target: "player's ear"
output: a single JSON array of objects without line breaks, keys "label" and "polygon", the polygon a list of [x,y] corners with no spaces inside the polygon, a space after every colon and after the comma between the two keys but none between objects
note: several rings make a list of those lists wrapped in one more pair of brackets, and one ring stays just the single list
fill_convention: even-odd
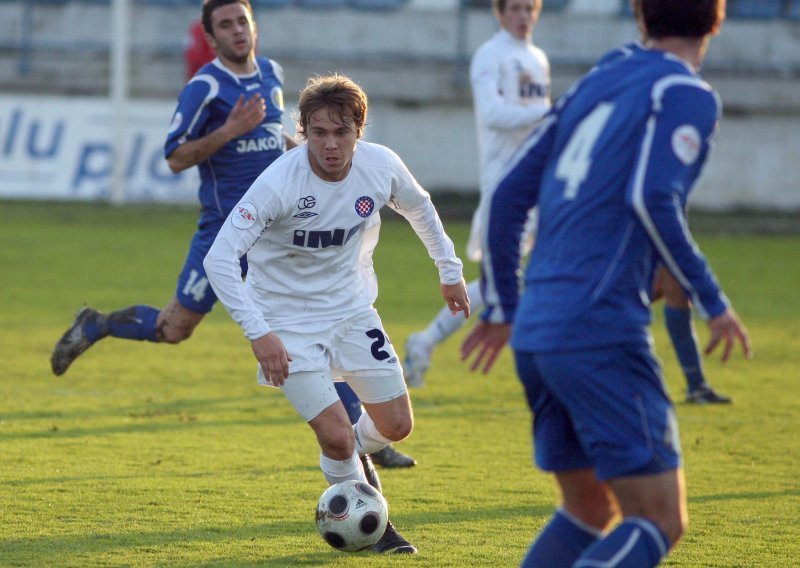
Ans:
[{"label": "player's ear", "polygon": [[216,52],[217,50],[217,44],[216,40],[213,35],[208,33],[209,32],[204,32],[205,37],[206,41],[211,48]]}]

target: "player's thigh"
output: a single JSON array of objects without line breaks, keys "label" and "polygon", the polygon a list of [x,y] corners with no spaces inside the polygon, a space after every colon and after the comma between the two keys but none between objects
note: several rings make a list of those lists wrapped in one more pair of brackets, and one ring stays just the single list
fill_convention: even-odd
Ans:
[{"label": "player's thigh", "polygon": [[668,270],[662,269],[662,286],[665,303],[670,307],[675,309],[686,310],[690,309],[690,302],[687,295],[682,287],[675,277],[668,271]]},{"label": "player's thigh", "polygon": [[658,362],[647,345],[637,346],[608,346],[601,349],[539,354],[535,355],[537,367],[548,389],[569,412],[573,428],[601,481],[621,476],[659,474],[680,466],[680,449],[674,409],[665,387]]},{"label": "player's thigh", "polygon": [[[346,419],[347,415],[338,397],[330,372],[325,370],[307,371],[291,372],[280,389],[301,417],[307,422],[314,420],[335,403],[338,403]],[[348,427],[350,420],[346,420]]]},{"label": "player's thigh", "polygon": [[[289,363],[289,374],[281,390],[298,413],[308,422],[312,420],[333,403],[339,401],[330,369],[329,340],[330,333],[326,328],[307,326],[276,326],[271,330],[282,342],[291,359]],[[266,380],[262,369],[259,364],[257,374],[259,385],[272,386]]]},{"label": "player's thigh", "polygon": [[533,440],[535,461],[540,468],[546,471],[557,472],[588,469],[592,467],[592,463],[584,451],[573,425],[569,410],[553,394],[539,372],[535,354],[516,350],[514,354],[518,376],[523,385],[528,404],[533,414]]},{"label": "player's thigh", "polygon": [[[369,404],[385,403],[408,394],[398,356],[383,327],[380,318],[375,310],[370,308],[362,311],[352,317],[338,323],[333,331],[331,343],[331,364],[336,376],[343,377],[364,403]],[[397,410],[411,405],[397,403]]]},{"label": "player's thigh", "polygon": [[[181,306],[191,311],[204,314],[210,312],[217,300],[216,296],[208,280],[204,267],[203,262],[219,231],[222,221],[217,219],[203,219],[192,238],[183,267],[178,277],[175,293],[176,298]],[[246,274],[246,260],[244,256],[240,261],[242,274]]]}]

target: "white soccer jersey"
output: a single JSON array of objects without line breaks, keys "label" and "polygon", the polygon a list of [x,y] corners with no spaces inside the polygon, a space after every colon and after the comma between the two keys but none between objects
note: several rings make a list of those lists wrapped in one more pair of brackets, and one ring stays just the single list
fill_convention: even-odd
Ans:
[{"label": "white soccer jersey", "polygon": [[[462,279],[462,264],[455,254],[453,243],[446,234],[428,193],[422,189],[397,155],[385,146],[359,141],[347,177],[339,182],[324,181],[313,173],[309,161],[307,146],[303,145],[286,153],[261,174],[232,211],[218,235],[204,262],[208,277],[219,299],[250,340],[266,335],[274,324],[287,325],[317,322],[335,322],[371,305],[377,297],[377,282],[372,266],[372,253],[377,243],[380,224],[379,210],[386,204],[408,220],[434,260],[442,283],[455,284]],[[249,266],[246,282],[242,282],[238,258],[246,253]]]},{"label": "white soccer jersey", "polygon": [[546,114],[550,107],[550,72],[548,60],[544,52],[527,41],[517,39],[506,30],[500,30],[490,39],[481,45],[473,56],[470,68],[470,77],[474,103],[480,164],[480,181],[481,201],[473,218],[472,229],[467,249],[469,257],[476,261],[480,260],[480,254],[483,210],[488,207],[494,189],[507,162],[538,121]]}]

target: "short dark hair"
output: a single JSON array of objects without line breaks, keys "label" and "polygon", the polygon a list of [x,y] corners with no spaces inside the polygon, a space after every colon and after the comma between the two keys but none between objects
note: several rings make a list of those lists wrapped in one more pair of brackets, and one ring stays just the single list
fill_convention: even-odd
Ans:
[{"label": "short dark hair", "polygon": [[725,17],[726,0],[641,0],[641,13],[649,37],[656,39],[670,36],[675,37],[701,38],[717,30]]},{"label": "short dark hair", "polygon": [[201,20],[204,31],[208,34],[213,36],[213,31],[211,18],[214,11],[219,7],[231,4],[238,3],[242,4],[248,11],[252,18],[253,12],[249,0],[204,0],[201,15]]},{"label": "short dark hair", "polygon": [[[502,13],[505,9],[508,0],[493,0],[493,7],[498,13]],[[542,6],[542,0],[534,0],[534,10],[541,10]]]},{"label": "short dark hair", "polygon": [[361,138],[368,114],[368,103],[366,94],[361,87],[348,77],[338,74],[311,77],[300,94],[298,102],[299,117],[297,132],[303,139],[307,138],[307,128],[312,115],[320,109],[326,108],[343,123],[350,125],[348,121],[352,119],[352,125],[358,138]]}]

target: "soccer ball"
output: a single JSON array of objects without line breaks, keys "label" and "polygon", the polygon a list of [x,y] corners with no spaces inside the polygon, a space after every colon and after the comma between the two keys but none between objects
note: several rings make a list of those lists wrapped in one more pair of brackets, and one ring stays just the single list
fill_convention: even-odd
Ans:
[{"label": "soccer ball", "polygon": [[388,521],[388,504],[381,494],[366,482],[354,480],[348,480],[329,487],[321,496],[318,502],[316,512],[316,525],[321,536],[329,545],[340,551],[355,552],[371,547],[380,539],[384,532]]}]

